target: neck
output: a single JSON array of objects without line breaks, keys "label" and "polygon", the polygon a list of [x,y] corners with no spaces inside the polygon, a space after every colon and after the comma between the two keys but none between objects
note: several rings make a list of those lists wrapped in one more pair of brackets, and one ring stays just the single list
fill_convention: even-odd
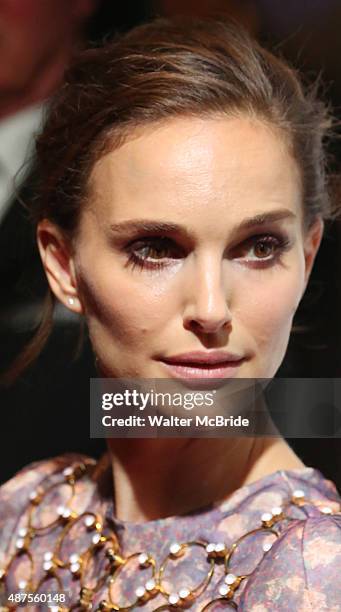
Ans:
[{"label": "neck", "polygon": [[47,99],[58,87],[62,81],[65,70],[70,60],[75,49],[75,45],[69,41],[63,41],[63,45],[59,48],[55,50],[48,56],[44,58],[36,68],[34,73],[28,81],[19,88],[14,90],[1,92],[0,115],[1,120],[24,109],[30,106],[41,103]]},{"label": "neck", "polygon": [[291,469],[304,466],[282,438],[244,438],[168,439],[109,439],[108,445],[113,474],[116,518],[126,521],[141,522],[174,515],[180,515],[208,505],[212,502],[225,500],[237,489],[279,469]]}]

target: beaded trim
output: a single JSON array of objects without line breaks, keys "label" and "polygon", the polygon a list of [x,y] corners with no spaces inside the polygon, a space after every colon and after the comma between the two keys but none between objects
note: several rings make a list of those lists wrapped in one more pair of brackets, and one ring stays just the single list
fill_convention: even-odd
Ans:
[{"label": "beaded trim", "polygon": [[[89,511],[78,514],[72,509],[76,482],[94,469],[94,461],[76,463],[62,470],[61,480],[49,486],[44,490],[40,488],[30,493],[27,507],[28,515],[27,526],[19,529],[16,542],[16,550],[5,567],[0,570],[0,593],[8,593],[6,581],[12,564],[20,555],[26,555],[29,562],[29,574],[27,580],[21,580],[17,586],[19,591],[34,593],[39,591],[47,580],[53,578],[62,592],[63,588],[60,570],[68,571],[74,579],[79,581],[79,600],[70,607],[50,606],[52,612],[67,612],[73,610],[129,611],[134,610],[161,594],[165,602],[154,611],[189,609],[205,591],[213,578],[217,565],[224,565],[224,576],[217,589],[217,596],[202,608],[200,612],[206,612],[212,609],[216,603],[231,609],[237,609],[235,594],[241,585],[252,573],[237,575],[231,569],[234,556],[246,538],[257,533],[271,536],[274,541],[280,536],[279,528],[281,521],[295,521],[288,512],[291,506],[301,507],[307,504],[315,506],[324,515],[341,515],[341,504],[332,501],[330,507],[323,502],[306,499],[304,491],[297,489],[281,507],[275,507],[260,516],[259,526],[244,534],[228,547],[222,542],[212,542],[195,540],[181,543],[174,542],[170,545],[168,553],[159,566],[153,556],[147,552],[139,551],[127,556],[123,555],[117,538],[111,527],[104,526],[101,516]],[[186,554],[192,547],[201,548],[208,562],[207,576],[194,588],[183,587],[179,591],[166,589],[164,576],[167,565],[175,562]],[[144,586],[136,587],[135,598],[129,604],[121,605],[114,598],[114,587],[123,568],[133,561],[137,561],[140,570],[150,569],[150,575]],[[35,521],[35,514],[46,496],[54,489],[66,484],[70,489],[70,494],[67,504],[57,507],[57,518],[47,525],[39,526]],[[44,553],[43,567],[44,575],[36,585],[33,581],[34,571],[34,562],[30,547],[32,541],[36,536],[43,535],[58,527],[60,531],[54,549]],[[91,537],[89,546],[81,553],[72,553],[67,560],[63,559],[62,546],[71,528],[81,522]],[[90,587],[88,579],[88,569],[90,561],[101,549],[104,553],[106,568],[102,575],[98,576],[95,586]],[[94,596],[106,584],[109,598],[100,602],[97,608],[92,607]],[[274,543],[265,539],[262,545],[262,559],[271,548]],[[6,606],[1,610],[12,610],[17,606]]]}]

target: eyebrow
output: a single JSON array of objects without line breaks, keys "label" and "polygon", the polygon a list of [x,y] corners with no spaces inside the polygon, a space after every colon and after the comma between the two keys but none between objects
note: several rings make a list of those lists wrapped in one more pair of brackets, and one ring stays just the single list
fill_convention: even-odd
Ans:
[{"label": "eyebrow", "polygon": [[[110,224],[110,231],[114,233],[131,232],[141,231],[147,234],[163,233],[168,234],[181,234],[186,237],[190,238],[191,234],[184,226],[174,223],[169,222],[144,219],[133,219],[118,223]],[[247,218],[233,228],[233,232],[237,232],[243,230],[258,227],[273,222],[296,218],[296,214],[292,211],[288,209],[279,209],[277,210],[258,214],[252,217]]]}]

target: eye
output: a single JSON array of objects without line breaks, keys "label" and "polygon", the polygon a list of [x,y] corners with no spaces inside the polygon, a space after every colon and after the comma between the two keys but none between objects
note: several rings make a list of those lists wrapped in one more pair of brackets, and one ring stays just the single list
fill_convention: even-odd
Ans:
[{"label": "eye", "polygon": [[127,247],[128,255],[128,262],[132,267],[139,266],[141,269],[147,267],[151,269],[157,269],[167,266],[167,263],[163,260],[175,259],[179,258],[179,248],[171,239],[164,237],[153,237],[136,240]]},{"label": "eye", "polygon": [[260,258],[262,259],[272,257],[278,249],[279,245],[277,238],[269,237],[258,239],[252,246],[250,250],[253,251],[256,258]]},{"label": "eye", "polygon": [[242,244],[234,249],[234,258],[247,263],[254,267],[265,267],[275,263],[279,260],[284,251],[290,246],[290,242],[287,237],[273,234],[265,234],[251,237]]}]

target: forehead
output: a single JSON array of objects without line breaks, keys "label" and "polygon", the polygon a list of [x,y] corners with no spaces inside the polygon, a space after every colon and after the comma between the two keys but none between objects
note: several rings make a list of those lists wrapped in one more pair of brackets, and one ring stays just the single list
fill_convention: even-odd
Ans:
[{"label": "forehead", "polygon": [[185,217],[192,222],[210,224],[211,217],[214,222],[219,215],[227,213],[230,221],[285,205],[301,215],[301,200],[299,171],[283,136],[259,120],[243,117],[188,118],[184,117],[169,120],[143,128],[124,144],[98,161],[89,179],[92,193],[90,209],[103,220],[117,221],[134,217],[149,216],[181,222]]}]

